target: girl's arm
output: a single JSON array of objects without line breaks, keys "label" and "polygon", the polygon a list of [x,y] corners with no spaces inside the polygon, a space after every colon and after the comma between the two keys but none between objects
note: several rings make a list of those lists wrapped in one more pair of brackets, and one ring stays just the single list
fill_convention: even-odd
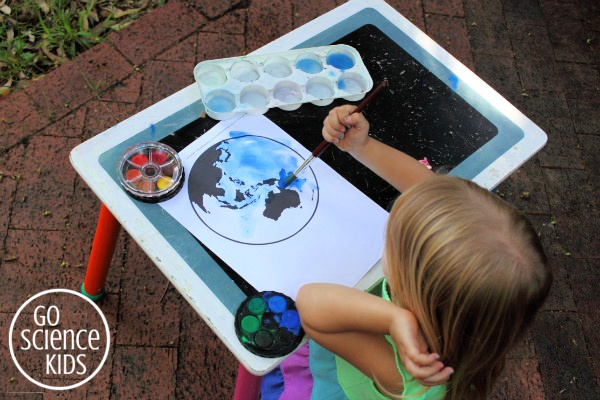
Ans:
[{"label": "girl's arm", "polygon": [[413,158],[402,152],[376,140],[368,136],[369,124],[362,114],[351,114],[356,107],[351,105],[346,105],[332,109],[325,120],[322,133],[325,140],[335,143],[341,150],[346,151],[401,192],[405,191],[410,186],[435,174]]},{"label": "girl's arm", "polygon": [[401,392],[403,386],[401,377],[396,367],[394,351],[383,335],[391,335],[396,344],[402,360],[409,373],[424,385],[440,384],[448,379],[452,369],[437,361],[437,354],[427,354],[427,346],[420,333],[416,319],[410,312],[378,297],[359,290],[335,284],[314,283],[303,285],[299,290],[296,301],[304,329],[311,338],[321,345],[349,362],[370,378],[382,384],[386,389]]}]

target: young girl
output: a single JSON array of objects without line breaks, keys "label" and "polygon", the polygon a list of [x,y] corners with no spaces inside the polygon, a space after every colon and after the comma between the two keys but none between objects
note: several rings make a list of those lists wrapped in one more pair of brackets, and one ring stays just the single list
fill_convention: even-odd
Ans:
[{"label": "young girl", "polygon": [[[294,393],[292,387],[282,389],[290,398],[367,399],[403,398],[416,399],[482,399],[488,396],[503,367],[507,353],[523,335],[549,292],[552,276],[536,233],[525,217],[497,197],[471,182],[447,176],[438,176],[409,156],[368,136],[369,124],[362,114],[351,114],[355,106],[333,108],[324,122],[323,136],[367,166],[403,193],[392,206],[386,228],[382,266],[385,278],[381,290],[381,297],[351,288],[332,284],[308,284],[301,287],[296,300],[303,326],[310,338],[310,372],[304,371],[314,379],[311,389]],[[273,375],[289,372],[302,376],[296,367],[285,363]],[[274,398],[265,391],[262,398]]]}]

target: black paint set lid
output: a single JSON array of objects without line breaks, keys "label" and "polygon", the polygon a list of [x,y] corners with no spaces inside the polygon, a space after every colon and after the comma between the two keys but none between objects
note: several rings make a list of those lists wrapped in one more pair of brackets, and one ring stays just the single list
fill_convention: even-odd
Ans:
[{"label": "black paint set lid", "polygon": [[271,358],[281,357],[295,350],[302,340],[304,333],[300,323],[300,318],[294,301],[286,295],[273,291],[264,291],[248,297],[238,308],[235,319],[235,327],[236,333],[243,346],[256,355]]}]

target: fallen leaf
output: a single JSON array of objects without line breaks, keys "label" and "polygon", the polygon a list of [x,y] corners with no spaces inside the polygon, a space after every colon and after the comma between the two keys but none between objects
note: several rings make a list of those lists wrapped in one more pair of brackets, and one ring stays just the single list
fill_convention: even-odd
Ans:
[{"label": "fallen leaf", "polygon": [[48,14],[50,10],[50,9],[46,1],[42,0],[38,0],[37,3],[40,8],[44,13],[44,14]]},{"label": "fallen leaf", "polygon": [[10,15],[11,13],[11,9],[8,5],[4,5],[0,7],[0,12],[5,13],[3,14]]},{"label": "fallen leaf", "polygon": [[124,16],[133,14],[137,14],[140,10],[138,7],[137,9],[133,9],[125,10],[126,11],[119,10],[113,14],[112,18],[117,19],[118,19]]}]

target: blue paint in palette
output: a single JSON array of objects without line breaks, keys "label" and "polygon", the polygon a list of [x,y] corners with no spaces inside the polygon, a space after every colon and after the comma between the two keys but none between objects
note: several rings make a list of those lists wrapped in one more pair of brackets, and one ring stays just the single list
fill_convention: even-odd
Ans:
[{"label": "blue paint in palette", "polygon": [[353,67],[355,63],[353,59],[349,56],[343,53],[333,53],[328,55],[326,59],[327,64],[341,70],[347,70]]},{"label": "blue paint in palette", "polygon": [[311,74],[315,74],[321,72],[322,68],[321,64],[317,61],[309,58],[305,58],[305,59],[298,60],[296,64],[296,67],[304,72]]},{"label": "blue paint in palette", "polygon": [[228,112],[232,111],[235,107],[235,103],[231,99],[221,96],[213,96],[207,103],[207,107],[211,110],[215,112]]},{"label": "blue paint in palette", "polygon": [[300,318],[298,312],[294,310],[288,310],[284,312],[283,312],[281,320],[281,326],[287,328],[291,330],[297,329],[300,325]]},{"label": "blue paint in palette", "polygon": [[279,313],[281,313],[287,310],[287,305],[286,301],[283,297],[279,296],[272,296],[268,301],[268,305],[272,312]]}]

